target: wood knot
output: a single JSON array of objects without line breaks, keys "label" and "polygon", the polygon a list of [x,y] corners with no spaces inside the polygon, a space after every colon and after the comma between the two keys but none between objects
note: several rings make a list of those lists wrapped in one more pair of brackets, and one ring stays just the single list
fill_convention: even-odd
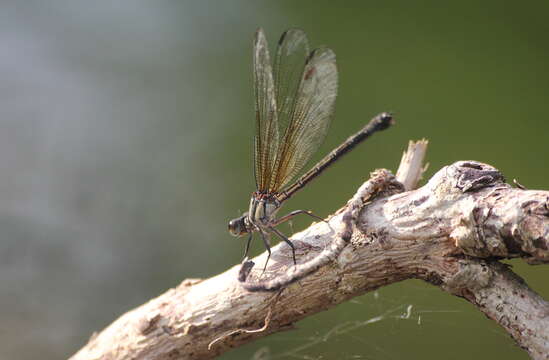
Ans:
[{"label": "wood knot", "polygon": [[158,323],[162,317],[160,314],[155,314],[155,315],[142,318],[139,323],[138,325],[138,329],[139,331],[142,335],[146,335],[154,331],[157,327]]},{"label": "wood knot", "polygon": [[496,168],[489,165],[474,161],[459,161],[450,166],[453,171],[454,171],[457,178],[456,187],[463,192],[475,191],[485,187],[492,186],[506,182],[503,176]]}]

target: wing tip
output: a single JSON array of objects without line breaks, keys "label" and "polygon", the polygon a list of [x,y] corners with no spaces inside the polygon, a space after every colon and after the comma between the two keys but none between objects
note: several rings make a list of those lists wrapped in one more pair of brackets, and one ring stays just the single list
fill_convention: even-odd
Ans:
[{"label": "wing tip", "polygon": [[256,30],[254,37],[254,42],[256,45],[261,42],[265,43],[266,42],[266,38],[265,33],[262,27],[258,27]]},{"label": "wing tip", "polygon": [[279,47],[284,41],[284,40],[290,36],[296,37],[300,37],[304,38],[307,43],[308,41],[307,36],[305,31],[303,29],[299,28],[295,27],[297,28],[290,28],[283,32],[278,42]]},{"label": "wing tip", "polygon": [[331,48],[327,47],[318,47],[320,48],[316,48],[309,53],[306,60],[306,64],[308,64],[315,58],[319,58],[321,57],[331,62],[336,62],[336,57],[335,53]]}]

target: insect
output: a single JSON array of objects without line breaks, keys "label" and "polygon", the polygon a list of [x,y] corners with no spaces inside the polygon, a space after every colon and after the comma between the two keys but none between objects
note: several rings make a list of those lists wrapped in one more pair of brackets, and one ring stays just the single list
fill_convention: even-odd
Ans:
[{"label": "insect", "polygon": [[253,80],[255,99],[254,171],[256,190],[252,194],[248,211],[239,217],[230,221],[228,227],[231,234],[238,237],[248,234],[244,257],[246,259],[254,232],[259,233],[268,252],[268,256],[263,269],[265,271],[271,254],[270,237],[273,232],[291,247],[294,265],[296,263],[295,248],[292,242],[275,227],[299,214],[305,214],[321,221],[325,221],[309,211],[296,210],[277,219],[277,214],[284,202],[342,156],[375,132],[387,128],[392,122],[392,116],[387,113],[381,113],[362,129],[337,147],[297,180],[292,182],[310,159],[324,139],[332,118],[337,94],[338,76],[335,54],[330,48],[321,47],[310,52],[306,35],[301,29],[290,29],[283,33],[278,43],[273,66],[271,64],[267,41],[261,28],[256,31],[253,52]]}]

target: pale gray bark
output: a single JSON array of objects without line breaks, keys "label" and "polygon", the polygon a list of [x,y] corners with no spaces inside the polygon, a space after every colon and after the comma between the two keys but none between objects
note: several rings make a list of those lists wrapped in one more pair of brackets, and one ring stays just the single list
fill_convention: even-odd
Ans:
[{"label": "pale gray bark", "polygon": [[[359,191],[348,204],[328,219],[328,223],[317,223],[292,237],[301,263],[310,261],[348,235],[340,253],[318,269],[309,273],[298,282],[277,292],[248,292],[238,280],[239,265],[207,280],[185,280],[177,287],[122,316],[90,340],[72,359],[210,359],[230,349],[270,334],[290,328],[297,321],[385,285],[411,278],[422,279],[454,295],[463,297],[504,328],[533,359],[547,359],[549,352],[549,303],[529,288],[525,282],[497,259],[522,257],[533,263],[549,263],[549,192],[513,188],[505,183],[501,174],[488,165],[472,161],[461,161],[441,169],[422,188],[402,192],[402,186],[396,186],[395,178],[386,170],[376,171],[362,189],[373,189],[372,182],[378,185],[374,193],[364,194]],[[274,248],[267,272],[260,281],[275,279],[292,270],[293,263],[290,249],[283,244]],[[421,177],[421,160],[414,165],[397,179],[408,182],[407,190]],[[257,281],[261,270],[252,269],[249,281]],[[254,262],[262,264],[265,259],[263,254]],[[415,169],[415,176],[408,176]]]}]

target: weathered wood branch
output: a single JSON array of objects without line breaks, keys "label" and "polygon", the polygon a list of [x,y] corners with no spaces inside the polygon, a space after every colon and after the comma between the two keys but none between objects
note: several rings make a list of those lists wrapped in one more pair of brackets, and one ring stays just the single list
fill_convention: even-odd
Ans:
[{"label": "weathered wood branch", "polygon": [[336,259],[342,251],[350,242],[359,213],[366,202],[373,201],[375,197],[384,197],[407,190],[411,190],[416,187],[426,167],[422,166],[428,143],[425,139],[417,142],[410,141],[408,148],[403,154],[396,178],[386,170],[380,170],[372,174],[369,180],[364,183],[347,203],[344,208],[340,209],[342,226],[340,231],[333,236],[333,241],[321,252],[309,260],[287,269],[283,275],[278,275],[273,279],[269,280],[261,279],[257,281],[249,281],[248,275],[254,265],[254,261],[247,261],[242,264],[239,274],[239,281],[243,282],[243,287],[249,291],[276,291],[291,284],[316,271],[321,267]]},{"label": "weathered wood branch", "polygon": [[[410,278],[422,279],[454,295],[463,297],[500,325],[535,359],[547,359],[549,352],[549,303],[529,288],[525,282],[498,260],[503,258],[522,257],[533,263],[549,263],[549,191],[520,190],[504,183],[502,175],[495,169],[482,163],[461,161],[441,169],[421,188],[388,196],[378,196],[361,205],[349,243],[333,261],[279,292],[247,292],[237,280],[238,265],[219,275],[206,280],[186,280],[177,287],[122,316],[88,342],[72,359],[205,359],[212,358],[230,349],[278,331],[290,329],[296,321],[382,286]],[[343,208],[330,218],[328,223],[317,223],[292,237],[300,262],[307,262],[329,247],[345,229],[344,215],[348,212]],[[282,244],[274,248],[269,268],[264,277],[268,280],[290,271],[293,265],[291,251]],[[378,171],[370,181],[385,177],[387,182],[393,182],[395,178],[387,171]],[[257,280],[260,271],[253,270],[249,278]],[[255,261],[263,264],[264,257]]]}]

